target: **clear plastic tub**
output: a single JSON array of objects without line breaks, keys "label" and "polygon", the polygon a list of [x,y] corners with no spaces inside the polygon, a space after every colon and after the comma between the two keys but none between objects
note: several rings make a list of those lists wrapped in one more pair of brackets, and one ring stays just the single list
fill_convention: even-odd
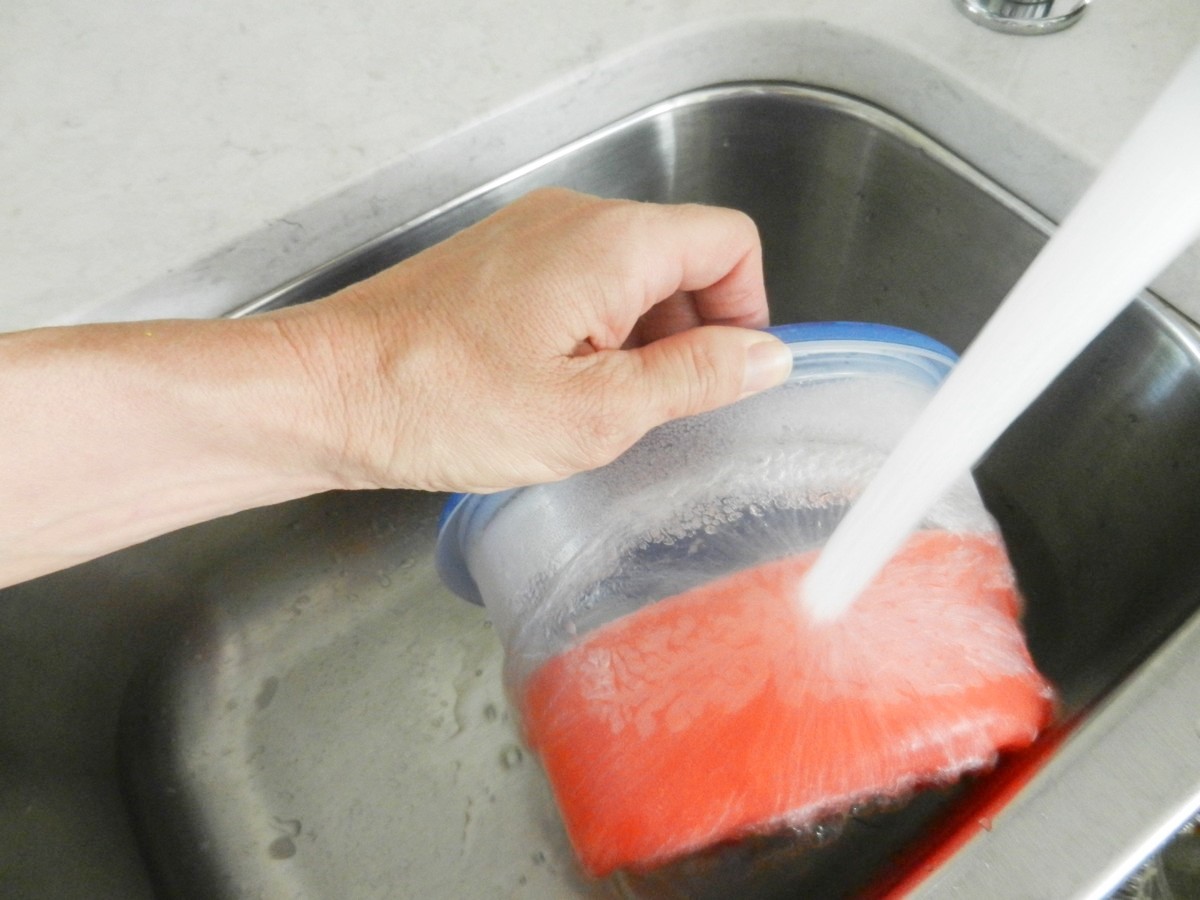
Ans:
[{"label": "clear plastic tub", "polygon": [[[934,340],[901,328],[857,323],[813,323],[771,329],[793,349],[794,370],[785,384],[725,408],[660,426],[610,465],[552,484],[450,499],[440,524],[437,560],[442,579],[461,596],[487,606],[506,655],[505,681],[532,747],[542,760],[584,869],[597,876],[623,870],[645,874],[714,846],[814,824],[841,809],[895,799],[944,776],[946,782],[993,763],[997,747],[1026,745],[1043,723],[1050,696],[1026,655],[1016,620],[1019,603],[998,530],[967,473],[929,511],[922,526],[935,559],[959,553],[956,571],[936,574],[943,586],[959,579],[927,612],[882,619],[886,651],[855,634],[851,654],[819,637],[830,653],[815,684],[801,661],[815,645],[792,642],[793,622],[774,597],[752,606],[744,594],[793,577],[819,549],[955,363],[955,354]],[[814,708],[844,709],[848,693],[852,698],[860,760],[877,753],[874,772],[796,770],[812,735]],[[977,613],[1004,635],[1012,655],[1000,658],[983,648],[988,670],[979,678],[960,653],[978,630]],[[985,711],[968,710],[955,692],[957,682],[1019,686]],[[911,659],[905,635],[910,626],[933,639],[925,658]],[[918,587],[915,607],[924,603],[928,557],[901,579]],[[1019,705],[1022,710],[1003,736],[977,724],[1007,716]],[[841,687],[825,677],[849,659],[853,670]],[[888,718],[917,724],[910,734],[878,725]],[[903,769],[920,747],[936,749],[913,769]],[[947,750],[966,733],[970,748]],[[878,670],[890,671],[885,684],[871,683]],[[844,755],[835,733],[830,753]],[[740,874],[727,889],[743,891]],[[741,803],[736,824],[726,814]]]}]

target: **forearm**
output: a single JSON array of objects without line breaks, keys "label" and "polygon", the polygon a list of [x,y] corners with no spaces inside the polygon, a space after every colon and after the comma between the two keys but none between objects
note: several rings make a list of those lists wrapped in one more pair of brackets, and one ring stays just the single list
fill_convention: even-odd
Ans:
[{"label": "forearm", "polygon": [[0,336],[0,499],[0,586],[83,561],[185,525],[244,509],[340,486],[331,474],[339,447],[301,355],[273,319],[235,321],[138,323],[47,329]]}]

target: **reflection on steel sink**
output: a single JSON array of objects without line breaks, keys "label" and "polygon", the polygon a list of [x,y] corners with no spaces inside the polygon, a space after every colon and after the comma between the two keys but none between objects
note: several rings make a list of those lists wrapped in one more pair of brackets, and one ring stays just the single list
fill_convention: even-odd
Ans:
[{"label": "reflection on steel sink", "polygon": [[[25,744],[0,744],[0,761],[12,754],[15,772],[45,770],[79,732],[72,716],[88,723],[95,750],[113,739],[113,710],[138,659],[120,731],[122,785],[157,891],[180,897],[584,897],[631,889],[631,884],[592,884],[577,873],[537,764],[523,748],[500,685],[500,653],[482,611],[455,599],[437,582],[431,559],[439,497],[408,492],[330,494],[209,523],[4,593],[0,606],[2,647],[62,654],[54,669],[93,664],[65,625],[58,651],[43,636],[94,601],[106,626],[127,636],[121,663],[70,710],[39,712],[38,658],[27,650],[22,682],[0,659],[1,734],[40,728]],[[924,883],[928,896],[990,895],[1103,896],[1190,812],[1200,781],[1200,755],[1169,730],[1174,719],[1191,729],[1200,677],[1185,678],[1200,641],[1188,619],[1200,602],[1200,557],[1194,552],[1200,497],[1200,346],[1191,325],[1148,295],[1133,305],[1005,436],[978,470],[981,487],[1006,533],[1029,604],[1027,623],[1033,653],[1081,724],[1033,783]],[[557,183],[600,194],[737,206],[753,215],[762,232],[773,320],[865,319],[913,327],[961,350],[1043,242],[1047,224],[1014,198],[912,129],[877,109],[837,95],[785,85],[742,85],[704,90],[663,103],[530,166],[247,305],[239,314],[320,297],[444,238],[533,187]],[[922,801],[903,814],[849,830],[776,881],[793,896],[839,896],[859,890],[954,800]],[[120,803],[106,760],[78,784],[95,787],[81,814],[92,826]],[[19,809],[0,808],[0,843],[21,828]],[[68,816],[66,801],[27,815]],[[1161,738],[1140,740],[1148,722]],[[1124,768],[1104,775],[1108,758]]]}]

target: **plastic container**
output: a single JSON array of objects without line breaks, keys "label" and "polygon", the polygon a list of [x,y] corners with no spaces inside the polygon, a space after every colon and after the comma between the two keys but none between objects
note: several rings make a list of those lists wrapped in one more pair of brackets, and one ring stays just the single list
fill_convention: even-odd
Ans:
[{"label": "plastic container", "polygon": [[[563,481],[484,496],[455,496],[446,504],[436,556],[442,579],[462,597],[486,604],[505,651],[505,680],[532,749],[541,757],[580,862],[593,875],[666,872],[739,896],[746,896],[757,840],[780,830],[805,830],[881,798],[895,801],[924,785],[946,783],[990,765],[999,749],[1029,744],[1046,717],[1049,694],[1029,662],[1015,620],[1020,607],[1000,535],[966,473],[924,518],[925,560],[898,579],[915,604],[879,617],[869,597],[857,604],[869,634],[846,619],[847,653],[797,619],[783,588],[819,549],[955,363],[954,353],[923,335],[890,326],[821,322],[771,329],[793,349],[794,370],[785,384],[720,410],[662,425],[608,466]],[[712,860],[737,862],[714,882]],[[979,683],[998,693],[962,700]],[[940,561],[961,552],[952,573]]]}]

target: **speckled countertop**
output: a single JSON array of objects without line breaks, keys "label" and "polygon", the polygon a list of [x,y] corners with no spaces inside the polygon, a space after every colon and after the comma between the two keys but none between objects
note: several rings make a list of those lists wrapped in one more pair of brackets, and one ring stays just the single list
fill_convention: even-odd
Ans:
[{"label": "speckled countertop", "polygon": [[[15,0],[0,11],[0,330],[97,318],[219,314],[325,259],[628,112],[682,90],[737,78],[781,78],[839,88],[878,102],[920,125],[1052,217],[1061,216],[1190,48],[1200,41],[1200,4],[1193,0],[1094,3],[1079,26],[1055,36],[1020,38],[995,34],[970,23],[946,0],[574,0],[490,4],[472,0],[311,0],[284,6],[263,0],[174,3]],[[1169,272],[1160,289],[1195,317],[1200,313],[1194,258]]]}]

